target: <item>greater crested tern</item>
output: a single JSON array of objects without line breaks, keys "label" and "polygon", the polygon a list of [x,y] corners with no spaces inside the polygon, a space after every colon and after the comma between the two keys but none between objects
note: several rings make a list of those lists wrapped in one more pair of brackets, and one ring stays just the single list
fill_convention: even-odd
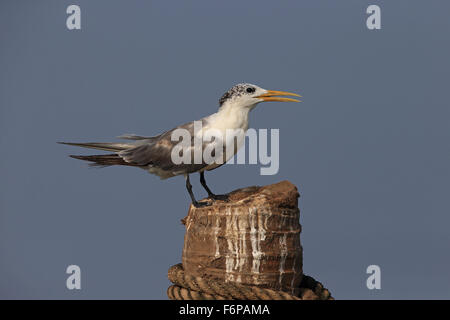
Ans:
[{"label": "greater crested tern", "polygon": [[[155,136],[149,137],[134,135],[125,135],[118,137],[129,141],[125,143],[101,143],[97,142],[83,143],[59,142],[63,144],[114,152],[109,154],[95,155],[71,155],[70,157],[91,162],[91,165],[103,167],[115,165],[133,166],[141,168],[164,179],[180,175],[184,175],[186,179],[186,187],[195,208],[210,204],[197,201],[192,191],[189,175],[196,172],[200,173],[200,183],[208,193],[208,197],[212,200],[227,200],[227,195],[216,195],[210,190],[205,181],[204,172],[218,168],[235,155],[242,144],[236,146],[234,137],[232,141],[225,138],[221,145],[224,152],[220,155],[215,155],[223,158],[222,163],[208,163],[202,160],[198,162],[193,161],[189,163],[173,163],[172,152],[178,141],[173,141],[172,135],[176,129],[186,130],[192,138],[189,150],[192,158],[196,148],[201,148],[201,152],[208,146],[213,149],[218,140],[202,142],[199,147],[194,146],[195,128],[195,120]],[[301,96],[294,93],[264,89],[252,84],[244,83],[235,85],[222,96],[219,101],[219,110],[215,113],[201,119],[202,131],[213,130],[226,136],[228,130],[240,130],[245,134],[248,128],[248,116],[250,111],[255,108],[258,103],[266,101],[301,102],[298,100],[279,96]]]}]

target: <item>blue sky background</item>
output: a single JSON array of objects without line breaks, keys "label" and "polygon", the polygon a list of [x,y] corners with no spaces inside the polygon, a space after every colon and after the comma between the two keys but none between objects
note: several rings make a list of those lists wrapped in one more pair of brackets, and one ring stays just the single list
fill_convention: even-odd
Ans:
[{"label": "blue sky background", "polygon": [[[212,189],[219,193],[250,185],[264,185],[287,179],[299,187],[305,273],[319,279],[339,299],[385,299],[450,298],[450,172],[448,80],[450,76],[449,1],[323,1],[177,1],[55,1],[2,1],[0,6],[0,298],[117,299],[166,299],[167,268],[181,261],[184,229],[179,220],[187,214],[189,202],[182,176],[164,181],[133,168],[88,169],[86,164],[66,157],[84,151],[59,145],[55,141],[106,141],[125,133],[151,135],[217,111],[219,97],[235,83],[250,82],[269,89],[299,92],[304,96],[302,104],[260,103],[251,115],[251,128],[280,128],[280,172],[274,176],[260,176],[258,165],[228,165],[206,175]],[[67,265],[78,264],[82,271],[82,291],[68,291],[65,286]],[[365,27],[367,5],[379,4],[382,11],[382,30],[370,31]],[[82,31],[69,31],[66,27],[66,7],[78,3],[82,12]],[[366,268],[373,263],[382,267],[382,289],[369,291],[366,286]],[[196,195],[204,195],[196,176],[192,177]]]}]

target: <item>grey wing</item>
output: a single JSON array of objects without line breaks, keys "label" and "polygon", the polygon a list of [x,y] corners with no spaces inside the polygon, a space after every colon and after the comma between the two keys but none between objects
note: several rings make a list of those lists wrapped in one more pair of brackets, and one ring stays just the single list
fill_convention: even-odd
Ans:
[{"label": "grey wing", "polygon": [[[119,152],[118,155],[123,158],[126,162],[141,166],[147,166],[156,167],[165,171],[173,172],[173,174],[191,173],[201,170],[208,165],[202,161],[202,163],[195,164],[193,159],[194,147],[194,126],[193,122],[190,122],[166,132],[158,136],[154,139],[133,148],[125,150]],[[177,129],[185,129],[190,134],[191,140],[191,146],[190,150],[192,154],[190,163],[183,163],[177,164],[172,161],[172,150],[180,141],[171,141],[172,133]]]}]

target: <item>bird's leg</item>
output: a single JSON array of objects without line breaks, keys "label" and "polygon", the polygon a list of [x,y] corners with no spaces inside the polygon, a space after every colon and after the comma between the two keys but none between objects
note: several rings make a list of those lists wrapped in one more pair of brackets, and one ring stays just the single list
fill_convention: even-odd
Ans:
[{"label": "bird's leg", "polygon": [[189,175],[188,173],[186,176],[186,187],[191,198],[193,206],[197,208],[205,206],[209,205],[208,204],[207,202],[203,202],[201,203],[197,202],[194,195],[192,190],[192,186],[190,182]]},{"label": "bird's leg", "polygon": [[208,193],[208,197],[214,200],[222,200],[227,201],[229,198],[229,196],[225,194],[223,195],[217,195],[212,192],[207,185],[205,179],[203,170],[201,173],[200,171],[200,182],[201,184],[207,192]]}]

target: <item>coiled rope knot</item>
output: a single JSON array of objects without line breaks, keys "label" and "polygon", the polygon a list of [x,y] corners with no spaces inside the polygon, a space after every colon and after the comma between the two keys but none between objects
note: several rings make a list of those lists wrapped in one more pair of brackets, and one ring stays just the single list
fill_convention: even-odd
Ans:
[{"label": "coiled rope knot", "polygon": [[172,300],[334,300],[329,291],[319,282],[309,276],[304,275],[300,286],[300,292],[298,296],[294,296],[285,292],[228,282],[223,282],[210,278],[206,278],[196,277],[185,273],[182,264],[178,264],[171,267],[168,272],[168,278],[173,284],[167,290],[168,297]]}]

